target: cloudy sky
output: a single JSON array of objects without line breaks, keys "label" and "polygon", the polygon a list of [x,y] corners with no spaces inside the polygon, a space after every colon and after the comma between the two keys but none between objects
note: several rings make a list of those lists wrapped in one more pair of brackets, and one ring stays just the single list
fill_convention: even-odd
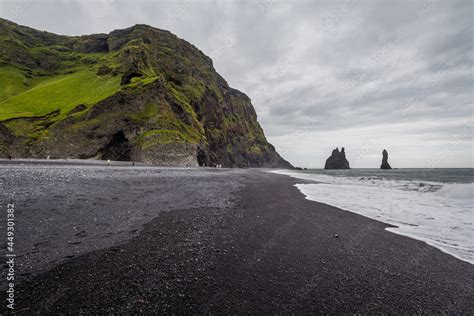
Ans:
[{"label": "cloudy sky", "polygon": [[473,5],[474,1],[440,0],[381,1],[377,0],[299,0],[293,1],[271,0],[209,0],[148,1],[126,0],[69,1],[37,0],[1,0],[0,16],[21,24],[60,34],[75,35],[103,33],[137,24],[147,24],[170,31],[195,45],[212,58],[216,69],[233,86],[251,97],[267,137],[282,155],[296,165],[307,167],[323,167],[325,160],[334,147],[345,147],[352,167],[379,167],[382,149],[387,149],[392,167],[473,167]]}]

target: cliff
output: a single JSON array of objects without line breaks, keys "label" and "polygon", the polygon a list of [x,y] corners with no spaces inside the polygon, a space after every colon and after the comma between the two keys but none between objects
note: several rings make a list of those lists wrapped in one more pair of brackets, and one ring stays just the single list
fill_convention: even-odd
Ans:
[{"label": "cliff", "polygon": [[348,160],[346,159],[344,147],[342,147],[340,152],[338,148],[337,148],[333,150],[331,155],[326,161],[324,170],[325,169],[350,169],[350,166]]},{"label": "cliff", "polygon": [[388,152],[384,149],[382,153],[382,163],[380,168],[383,169],[392,169],[389,163],[388,162]]},{"label": "cliff", "polygon": [[267,141],[250,100],[245,94],[230,87],[214,69],[211,59],[191,44],[166,31],[143,25],[139,25],[105,34],[69,37],[35,30],[0,19],[0,156],[44,158],[88,158],[139,161],[163,165],[222,165],[226,167],[291,167]]}]

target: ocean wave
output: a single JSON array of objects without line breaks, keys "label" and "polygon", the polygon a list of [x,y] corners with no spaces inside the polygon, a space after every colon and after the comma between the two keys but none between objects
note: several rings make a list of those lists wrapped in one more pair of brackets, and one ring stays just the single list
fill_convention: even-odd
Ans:
[{"label": "ocean wave", "polygon": [[375,187],[393,188],[405,191],[414,191],[424,193],[429,193],[436,192],[443,188],[445,184],[444,183],[424,181],[414,180],[403,180],[389,179],[382,176],[360,176],[356,177],[344,176],[336,176],[321,174],[300,173],[291,171],[276,171],[276,173],[285,174],[297,178],[314,181],[322,183],[330,184],[351,185]]},{"label": "ocean wave", "polygon": [[474,198],[474,183],[459,184],[455,183],[457,184],[445,184],[438,192],[439,195],[442,196],[449,198],[456,199],[469,199],[473,200]]},{"label": "ocean wave", "polygon": [[473,221],[474,206],[473,199],[474,183],[447,183],[412,180],[388,179],[382,176],[362,176],[354,177],[309,173],[301,173],[290,171],[277,171],[277,173],[284,174],[297,178],[314,181],[315,183],[296,184],[298,188],[308,199],[331,205],[394,225],[389,231],[423,241],[435,247],[460,259],[474,264],[474,247],[472,243],[474,222]]}]

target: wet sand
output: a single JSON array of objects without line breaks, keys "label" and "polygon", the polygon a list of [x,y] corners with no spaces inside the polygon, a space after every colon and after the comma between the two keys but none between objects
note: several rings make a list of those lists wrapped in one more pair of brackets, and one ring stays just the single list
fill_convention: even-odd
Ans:
[{"label": "wet sand", "polygon": [[[294,186],[296,179],[259,170],[176,169],[172,168],[60,165],[0,164],[1,214],[6,212],[5,200],[14,200],[18,232],[15,248],[17,264],[16,295],[17,310],[24,314],[39,313],[121,313],[144,312],[187,314],[228,313],[264,314],[355,313],[381,312],[390,314],[425,313],[456,313],[473,314],[474,266],[454,258],[422,242],[387,232],[385,224],[323,204],[307,200]],[[1,304],[0,313],[7,313],[6,304]],[[5,219],[1,218],[1,230],[5,231]]]}]

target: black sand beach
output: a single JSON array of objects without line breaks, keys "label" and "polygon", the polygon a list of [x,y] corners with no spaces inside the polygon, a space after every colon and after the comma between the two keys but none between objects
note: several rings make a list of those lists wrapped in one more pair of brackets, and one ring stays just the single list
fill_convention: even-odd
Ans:
[{"label": "black sand beach", "polygon": [[[125,313],[144,312],[186,314],[276,314],[345,313],[428,314],[436,313],[474,314],[474,267],[424,243],[385,231],[386,224],[323,204],[306,200],[293,184],[303,181],[258,170],[188,169],[137,167],[0,164],[1,206],[1,230],[5,231],[6,204],[9,200],[15,202],[16,234],[16,310],[23,314],[46,313]],[[9,313],[3,299],[0,314]],[[6,278],[4,265],[2,279]]]}]

